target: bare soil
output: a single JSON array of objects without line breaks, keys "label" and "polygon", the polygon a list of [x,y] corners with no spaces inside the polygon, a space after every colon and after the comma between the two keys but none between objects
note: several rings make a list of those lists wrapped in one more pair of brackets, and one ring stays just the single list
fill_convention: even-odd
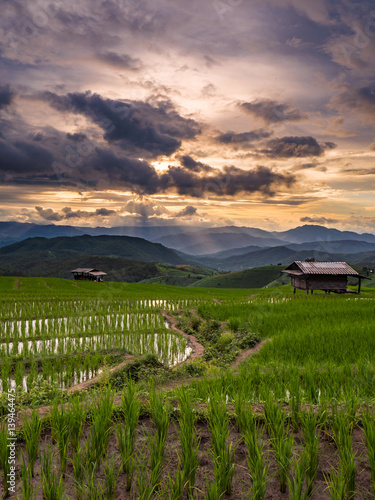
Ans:
[{"label": "bare soil", "polygon": [[[251,485],[251,481],[247,464],[247,449],[240,435],[231,424],[229,440],[236,446],[235,457],[235,470],[232,495],[224,495],[224,499],[235,499],[250,498],[248,494]],[[320,465],[315,484],[315,491],[311,498],[315,500],[327,500],[331,498],[325,480],[325,476],[329,475],[331,470],[338,466],[339,460],[336,446],[325,433],[320,432]],[[353,450],[356,456],[357,470],[357,492],[354,500],[369,500],[374,498],[371,492],[370,472],[368,464],[368,458],[362,429],[356,428],[353,435]],[[211,482],[214,478],[212,459],[209,452],[211,445],[211,438],[206,423],[198,423],[197,428],[197,434],[200,439],[199,457],[200,461],[196,479],[197,496],[199,500],[203,499],[207,481]],[[181,452],[179,440],[179,424],[172,420],[167,440],[162,481],[164,485],[169,473],[174,479],[178,464],[178,456]],[[280,487],[277,475],[277,468],[273,453],[268,441],[269,437],[266,431],[263,437],[266,444],[266,451],[270,465],[269,478],[265,499],[287,500],[289,496],[288,491],[284,494],[280,492]],[[136,452],[146,460],[149,456],[146,443],[147,435],[154,432],[154,427],[149,418],[144,418],[139,424],[137,433]],[[116,499],[123,500],[137,498],[135,482],[130,493],[125,491],[126,477],[124,473],[120,472],[116,493]],[[64,481],[67,497],[71,499],[75,499],[74,475],[72,466],[69,461]],[[35,487],[40,486],[36,499],[43,500],[41,485],[41,468],[40,459],[37,459],[33,483]],[[108,448],[108,457],[114,455],[120,464],[120,455],[116,436],[114,431],[111,436]],[[302,437],[300,432],[294,434],[295,441],[294,454],[297,459],[302,449]],[[43,435],[40,447],[41,452],[51,443],[51,436],[49,430]],[[19,463],[16,468],[17,486],[16,494],[22,499]],[[97,480],[104,481],[104,475],[101,467],[97,474]],[[18,448],[25,453],[24,443],[20,443]],[[82,441],[86,439],[89,431],[86,427]],[[59,460],[56,455],[55,464],[59,466]],[[3,491],[1,484],[0,491],[0,496]]]}]

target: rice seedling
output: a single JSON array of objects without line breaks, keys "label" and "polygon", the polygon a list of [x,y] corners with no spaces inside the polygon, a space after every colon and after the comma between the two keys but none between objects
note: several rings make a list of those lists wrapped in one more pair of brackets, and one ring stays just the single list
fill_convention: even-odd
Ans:
[{"label": "rice seedling", "polygon": [[70,441],[73,453],[77,451],[79,446],[80,440],[82,436],[85,422],[87,415],[87,409],[85,404],[80,402],[78,395],[71,400],[69,412],[70,413],[69,420]]},{"label": "rice seedling", "polygon": [[111,458],[106,460],[103,468],[104,476],[105,492],[105,496],[106,500],[113,500],[115,499],[117,483],[120,470],[117,466],[115,456],[112,454]]},{"label": "rice seedling", "polygon": [[33,409],[30,416],[24,415],[23,420],[23,430],[25,438],[25,445],[28,456],[30,472],[32,477],[34,477],[34,468],[35,462],[38,456],[39,443],[42,430],[42,421],[37,411]]},{"label": "rice seedling", "polygon": [[[309,484],[308,480],[306,476],[307,464],[307,459],[305,451],[304,451],[301,456],[294,461],[292,468],[292,474],[288,477],[289,493],[289,500],[307,500],[311,497],[311,492],[309,492]],[[307,488],[304,488],[305,478],[307,482]]]},{"label": "rice seedling", "polygon": [[133,457],[135,444],[136,433],[139,417],[141,405],[140,401],[136,396],[136,386],[130,377],[122,397],[122,409],[124,417],[124,426],[120,422],[116,427],[116,433],[122,461],[122,467],[127,476],[127,483],[126,487],[127,491],[130,491],[134,472],[134,461]]},{"label": "rice seedling", "polygon": [[46,499],[51,500],[62,500],[67,497],[65,497],[65,487],[63,483],[63,479],[61,474],[57,471],[53,464],[54,458],[53,454],[49,446],[42,452],[41,458],[41,462],[42,466],[41,470],[43,494]]},{"label": "rice seedling", "polygon": [[373,493],[375,498],[375,420],[374,415],[367,410],[364,414],[362,422],[363,422],[363,426],[365,437],[366,446],[368,454],[369,464],[371,472],[371,477]]},{"label": "rice seedling", "polygon": [[206,489],[204,493],[204,500],[219,500],[224,494],[224,493],[221,486],[219,481],[215,479],[210,485],[207,481],[206,488]]},{"label": "rice seedling", "polygon": [[72,412],[65,409],[64,405],[59,404],[56,399],[51,408],[51,415],[50,419],[51,431],[53,438],[57,443],[60,459],[60,468],[62,476],[64,477],[66,469],[69,442]]},{"label": "rice seedling", "polygon": [[133,497],[142,500],[151,500],[155,492],[155,486],[149,478],[147,471],[150,464],[142,459],[141,455],[140,453],[136,460],[136,465],[137,473],[135,483],[136,483],[137,495]]},{"label": "rice seedling", "polygon": [[71,461],[74,473],[74,481],[76,492],[76,496],[77,500],[82,500],[85,488],[85,480],[86,470],[85,466],[86,462],[86,450],[82,445],[78,445],[78,447],[74,450],[73,455]]},{"label": "rice seedling", "polygon": [[183,473],[181,464],[178,466],[174,480],[168,473],[166,484],[164,489],[159,493],[158,497],[168,500],[182,500],[183,497],[184,487]]},{"label": "rice seedling", "polygon": [[304,445],[305,473],[307,485],[307,495],[311,496],[313,488],[313,484],[319,467],[319,437],[316,431],[317,425],[317,417],[311,409],[309,412],[304,412],[301,414],[302,430]]},{"label": "rice seedling", "polygon": [[354,498],[356,485],[356,465],[354,460],[355,456],[352,452],[352,444],[351,423],[348,424],[347,417],[344,411],[342,410],[337,413],[336,417],[333,423],[334,438],[338,451],[340,459],[341,472],[346,486],[346,492],[348,500],[352,500]]},{"label": "rice seedling", "polygon": [[179,435],[182,451],[181,463],[182,469],[182,481],[186,489],[190,492],[191,494],[195,485],[196,474],[199,464],[199,459],[198,455],[200,443],[200,438],[197,436],[196,423],[197,418],[193,408],[191,394],[185,390],[179,390],[178,395],[179,401],[180,415],[178,420],[180,428],[180,435]]},{"label": "rice seedling", "polygon": [[286,491],[287,481],[289,473],[291,466],[291,460],[294,441],[294,437],[289,434],[289,426],[284,430],[278,434],[274,434],[270,441],[271,445],[273,449],[278,469],[277,473],[280,481],[280,491],[285,494]]},{"label": "rice seedling", "polygon": [[300,382],[297,377],[292,377],[291,380],[290,401],[289,401],[291,412],[291,418],[293,430],[294,432],[298,432],[300,422],[301,410],[301,402],[302,396],[301,391]]},{"label": "rice seedling", "polygon": [[3,498],[9,498],[9,490],[8,475],[10,472],[10,464],[8,458],[8,434],[6,425],[5,420],[0,420],[0,464],[3,471],[3,477],[4,493]]},{"label": "rice seedling", "polygon": [[35,500],[39,489],[39,485],[35,492],[34,490],[32,480],[31,468],[27,466],[24,454],[21,450],[20,460],[21,476],[21,489],[22,495],[21,499],[17,497],[19,500]]},{"label": "rice seedling", "polygon": [[170,420],[170,405],[165,403],[161,394],[155,391],[154,387],[151,387],[150,394],[150,402],[151,418],[156,428],[155,434],[147,436],[147,444],[150,452],[151,484],[154,489],[158,489],[160,485],[160,480],[162,471],[165,445],[167,437]]},{"label": "rice seedling", "polygon": [[243,391],[238,391],[234,396],[235,419],[237,432],[242,434],[244,432],[248,425],[252,423],[253,418],[251,405],[245,403],[245,399]]},{"label": "rice seedling", "polygon": [[325,480],[332,498],[332,500],[345,500],[346,488],[347,490],[346,483],[346,478],[341,467],[338,471],[332,470],[328,476],[325,476]]},{"label": "rice seedling", "polygon": [[228,442],[229,432],[229,420],[225,404],[217,400],[211,394],[208,406],[208,424],[211,435],[211,443],[212,447],[210,451],[213,460],[215,480],[218,484],[220,491],[220,496],[225,493],[231,495],[232,483],[235,467],[234,461],[235,449],[235,445]]},{"label": "rice seedling", "polygon": [[255,500],[263,500],[266,494],[266,490],[269,467],[268,461],[264,453],[265,444],[261,441],[264,431],[264,427],[259,427],[252,421],[252,425],[247,426],[243,434],[244,441],[248,449],[248,456],[247,461],[252,481],[252,486],[250,491],[251,497]]},{"label": "rice seedling", "polygon": [[102,458],[106,452],[111,434],[112,428],[112,418],[114,394],[110,386],[108,389],[101,391],[96,407],[92,409],[90,434],[88,440],[90,443],[89,457],[90,463],[94,464],[94,467],[98,467]]}]

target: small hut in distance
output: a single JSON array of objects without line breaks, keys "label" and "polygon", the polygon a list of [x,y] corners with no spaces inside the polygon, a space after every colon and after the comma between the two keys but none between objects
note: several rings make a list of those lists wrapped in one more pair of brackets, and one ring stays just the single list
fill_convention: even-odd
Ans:
[{"label": "small hut in distance", "polygon": [[361,287],[361,279],[364,279],[358,273],[345,262],[307,262],[295,261],[283,271],[291,276],[291,283],[294,288],[294,293],[296,293],[296,288],[306,290],[307,295],[310,289],[312,294],[314,290],[323,290],[327,293],[333,292],[338,293],[352,292],[347,289],[348,279],[349,276],[358,278],[358,294],[360,293]]},{"label": "small hut in distance", "polygon": [[94,268],[78,268],[70,272],[72,273],[75,280],[85,280],[102,282],[104,277],[108,274],[104,272]]}]

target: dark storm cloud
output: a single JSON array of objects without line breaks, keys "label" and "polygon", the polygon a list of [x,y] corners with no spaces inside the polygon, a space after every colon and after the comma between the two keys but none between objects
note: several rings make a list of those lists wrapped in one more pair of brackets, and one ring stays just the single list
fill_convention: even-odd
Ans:
[{"label": "dark storm cloud", "polygon": [[246,102],[239,104],[240,109],[254,116],[254,117],[263,119],[267,124],[276,123],[284,121],[298,121],[303,119],[303,116],[298,109],[292,108],[288,105],[283,103],[278,103],[277,101],[269,99],[258,99],[251,102]]},{"label": "dark storm cloud", "polygon": [[221,171],[214,169],[208,174],[198,175],[194,172],[188,171],[180,167],[169,167],[168,171],[164,173],[160,176],[160,185],[162,190],[174,190],[181,195],[187,195],[197,197],[203,197],[206,195],[229,196],[235,196],[241,193],[254,193],[258,192],[268,196],[274,196],[278,188],[282,185],[289,187],[294,184],[295,178],[289,174],[279,174],[267,167],[259,166],[252,170],[245,170],[232,166],[227,166]]},{"label": "dark storm cloud", "polygon": [[160,101],[154,106],[148,102],[138,101],[129,101],[125,102],[102,98],[99,94],[83,93],[72,93],[62,96],[50,92],[46,92],[41,96],[56,109],[62,112],[70,112],[86,116],[104,130],[104,138],[109,142],[114,142],[127,151],[133,152],[142,151],[153,157],[160,155],[170,155],[180,148],[182,139],[194,139],[200,132],[200,126],[196,121],[180,116],[169,101]]},{"label": "dark storm cloud", "polygon": [[26,175],[30,174],[35,175],[39,175],[51,172],[51,167],[53,160],[52,154],[47,150],[39,145],[24,141],[6,141],[0,138],[0,175]]},{"label": "dark storm cloud", "polygon": [[175,215],[175,217],[192,217],[196,215],[197,215],[197,208],[193,206],[189,205],[190,206],[187,206]]},{"label": "dark storm cloud", "polygon": [[320,224],[322,225],[336,223],[339,221],[336,219],[329,218],[316,216],[310,217],[306,216],[308,217],[304,217],[300,218],[301,223],[302,222],[316,224]]},{"label": "dark storm cloud", "polygon": [[315,138],[310,136],[304,137],[284,137],[270,140],[267,144],[267,148],[261,151],[263,153],[267,156],[274,158],[306,157],[311,156],[319,156],[323,154],[326,149],[333,149],[336,145],[331,142],[326,142],[323,144],[319,144]]},{"label": "dark storm cloud", "polygon": [[14,92],[11,89],[9,85],[0,85],[0,110],[10,105],[14,96]]},{"label": "dark storm cloud", "polygon": [[335,96],[331,99],[330,106],[332,108],[343,108],[347,111],[357,113],[373,121],[375,116],[375,84],[357,88],[349,88],[345,91]]},{"label": "dark storm cloud", "polygon": [[212,167],[209,166],[193,159],[190,155],[185,155],[181,157],[181,164],[187,169],[191,171],[198,172],[205,171],[207,172],[212,170]]},{"label": "dark storm cloud", "polygon": [[140,59],[134,58],[127,54],[121,54],[111,51],[105,51],[107,52],[98,53],[97,57],[99,60],[120,68],[127,69],[134,71],[139,71],[142,67],[142,63]]},{"label": "dark storm cloud", "polygon": [[221,134],[214,139],[218,142],[225,144],[238,144],[247,143],[266,138],[270,137],[273,133],[263,129],[258,130],[250,131],[251,132],[239,133],[231,132],[231,131]]},{"label": "dark storm cloud", "polygon": [[50,208],[46,209],[40,206],[36,206],[35,209],[39,216],[46,220],[53,221],[59,221],[71,219],[86,219],[99,216],[105,217],[113,215],[117,213],[115,210],[111,210],[104,208],[97,209],[93,212],[85,211],[80,210],[74,211],[69,207],[64,207],[61,212],[57,212]]}]

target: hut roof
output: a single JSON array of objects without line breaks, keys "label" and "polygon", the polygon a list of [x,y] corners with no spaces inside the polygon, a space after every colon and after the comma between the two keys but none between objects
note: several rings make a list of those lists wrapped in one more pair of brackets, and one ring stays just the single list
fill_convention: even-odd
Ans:
[{"label": "hut roof", "polygon": [[342,275],[359,276],[359,274],[345,262],[308,262],[296,261],[284,270],[289,274],[293,274],[298,275],[302,274],[333,275]]},{"label": "hut roof", "polygon": [[88,273],[95,276],[103,276],[108,274],[95,268],[77,268],[77,269],[70,271],[73,273]]}]

